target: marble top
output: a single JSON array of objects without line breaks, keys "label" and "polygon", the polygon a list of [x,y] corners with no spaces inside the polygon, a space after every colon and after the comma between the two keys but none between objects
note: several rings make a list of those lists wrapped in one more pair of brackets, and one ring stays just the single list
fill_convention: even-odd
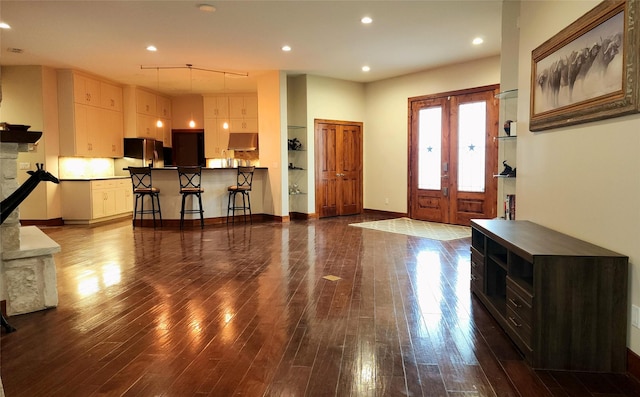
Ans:
[{"label": "marble top", "polygon": [[2,253],[2,260],[10,260],[40,256],[53,254],[61,251],[60,245],[59,245],[36,226],[25,226],[20,228],[20,250],[4,251]]}]

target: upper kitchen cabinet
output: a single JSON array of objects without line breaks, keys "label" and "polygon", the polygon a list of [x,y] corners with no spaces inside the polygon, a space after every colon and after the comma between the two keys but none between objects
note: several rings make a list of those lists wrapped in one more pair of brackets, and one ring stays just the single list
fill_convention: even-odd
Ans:
[{"label": "upper kitchen cabinet", "polygon": [[225,96],[206,96],[203,98],[204,102],[204,119],[229,119],[229,97]]},{"label": "upper kitchen cabinet", "polygon": [[158,95],[156,97],[156,115],[161,118],[166,119],[171,119],[171,102],[170,98],[165,97]]},{"label": "upper kitchen cabinet", "polygon": [[123,92],[122,87],[107,83],[101,81],[100,88],[101,106],[106,109],[113,110],[113,111],[122,112],[123,108]]},{"label": "upper kitchen cabinet", "polygon": [[[67,78],[71,78],[73,87],[73,102],[88,105],[97,106],[101,106],[100,85],[100,81],[96,79],[76,73],[74,73],[67,76]],[[72,71],[65,71],[68,75]]]},{"label": "upper kitchen cabinet", "polygon": [[171,112],[171,99],[157,94],[151,91],[137,87],[127,85],[124,89],[124,136],[128,138],[148,138],[162,141],[164,146],[171,146],[170,131],[172,121]]},{"label": "upper kitchen cabinet", "polygon": [[121,157],[123,153],[122,145],[123,137],[122,88],[113,83],[72,70],[59,70],[58,75],[58,105],[60,138],[59,143],[61,156],[100,157]]},{"label": "upper kitchen cabinet", "polygon": [[[228,146],[229,130],[229,98],[226,96],[206,96],[203,98],[204,110],[205,157],[210,158],[222,158],[226,157],[226,151]],[[227,123],[227,129],[223,128],[225,123]]]},{"label": "upper kitchen cabinet", "polygon": [[258,99],[256,95],[248,95],[246,96],[233,96],[229,97],[230,132],[258,132]]}]

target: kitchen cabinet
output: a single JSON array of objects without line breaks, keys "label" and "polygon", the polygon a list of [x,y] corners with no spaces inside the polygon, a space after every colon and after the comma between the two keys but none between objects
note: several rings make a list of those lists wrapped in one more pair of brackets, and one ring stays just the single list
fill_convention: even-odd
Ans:
[{"label": "kitchen cabinet", "polygon": [[227,158],[227,150],[229,138],[229,129],[224,127],[225,119],[211,119],[205,118],[205,158]]},{"label": "kitchen cabinet", "polygon": [[225,119],[226,122],[229,117],[229,97],[225,96],[204,96],[204,118],[212,119],[217,118]]},{"label": "kitchen cabinet", "polygon": [[[203,101],[204,105],[205,143],[205,158],[226,158],[229,136],[229,96],[205,96]],[[227,127],[225,129],[225,122]]]},{"label": "kitchen cabinet", "polygon": [[118,112],[122,112],[123,108],[123,92],[122,87],[117,86],[109,83],[101,82],[100,85],[101,107],[109,110]]},{"label": "kitchen cabinet", "polygon": [[99,157],[119,157],[123,155],[123,136],[122,88],[114,84],[84,75],[73,70],[59,70],[58,75],[58,109],[60,138],[59,143],[61,156]]},{"label": "kitchen cabinet", "polygon": [[570,370],[592,372],[626,372],[627,295],[628,287],[628,257],[527,221],[491,219],[487,220],[473,219],[471,223],[472,230],[471,247],[471,290],[521,351],[533,369]]},{"label": "kitchen cabinet", "polygon": [[229,121],[230,132],[258,132],[258,103],[257,96],[229,96],[229,113],[230,123]]},{"label": "kitchen cabinet", "polygon": [[131,213],[133,208],[132,186],[129,178],[120,178],[116,179],[92,180],[61,180],[62,201],[63,205],[62,209],[64,222],[70,224],[84,224],[98,222],[125,216]]},{"label": "kitchen cabinet", "polygon": [[73,93],[73,99],[75,103],[77,103],[94,106],[100,106],[101,102],[100,87],[100,81],[77,73],[72,73]]},{"label": "kitchen cabinet", "polygon": [[170,98],[158,95],[156,97],[156,111],[155,115],[160,118],[165,119],[171,119],[171,102]]},{"label": "kitchen cabinet", "polygon": [[[148,90],[137,87],[128,86],[123,89],[124,105],[124,137],[131,138],[149,138],[162,141],[164,146],[171,147],[170,130],[172,121],[171,110],[171,99]],[[158,127],[158,121],[162,121],[162,125]]]}]

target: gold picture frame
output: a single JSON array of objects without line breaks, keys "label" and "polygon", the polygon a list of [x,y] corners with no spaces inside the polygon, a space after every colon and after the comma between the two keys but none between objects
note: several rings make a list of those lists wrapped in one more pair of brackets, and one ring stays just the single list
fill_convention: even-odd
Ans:
[{"label": "gold picture frame", "polygon": [[640,0],[607,0],[600,4],[532,51],[530,118],[529,130],[540,131],[625,115],[640,112],[640,91],[639,87],[640,73]]}]

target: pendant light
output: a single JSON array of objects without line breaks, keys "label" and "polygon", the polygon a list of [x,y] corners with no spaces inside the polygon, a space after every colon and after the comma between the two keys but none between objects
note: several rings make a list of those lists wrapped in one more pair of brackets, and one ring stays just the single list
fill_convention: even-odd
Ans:
[{"label": "pendant light", "polygon": [[[186,66],[189,68],[190,72],[190,91],[193,96],[193,88],[192,69],[192,64],[187,64]],[[193,118],[193,111],[191,111],[191,118],[189,122],[189,127],[191,128],[195,128],[196,124]]]},{"label": "pendant light", "polygon": [[[162,128],[163,126],[163,122],[161,118],[158,118],[157,122],[156,120],[156,127],[158,128]],[[159,68],[160,67],[156,68],[157,72],[157,90],[158,94],[160,92],[159,87]]]}]

